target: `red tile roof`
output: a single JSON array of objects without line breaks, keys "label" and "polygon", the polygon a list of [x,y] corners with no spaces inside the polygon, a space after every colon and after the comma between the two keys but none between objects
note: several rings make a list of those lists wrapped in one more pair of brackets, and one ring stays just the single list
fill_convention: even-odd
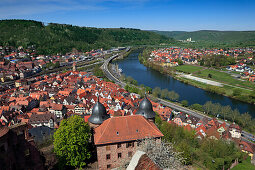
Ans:
[{"label": "red tile roof", "polygon": [[163,135],[153,122],[151,122],[144,118],[143,116],[139,115],[133,115],[131,116],[130,116],[113,117],[104,121],[100,126],[95,129],[95,131],[94,140],[96,145],[104,144],[121,142],[142,139],[150,137],[162,137]]}]

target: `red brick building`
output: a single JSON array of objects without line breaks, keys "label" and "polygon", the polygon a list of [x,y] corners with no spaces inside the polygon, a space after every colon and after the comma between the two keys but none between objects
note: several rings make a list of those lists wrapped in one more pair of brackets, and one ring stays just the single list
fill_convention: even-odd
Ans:
[{"label": "red brick building", "polygon": [[140,115],[134,115],[130,116],[113,117],[108,119],[103,122],[99,127],[95,128],[94,138],[94,142],[96,146],[97,150],[98,163],[99,169],[109,169],[118,167],[125,162],[130,160],[137,149],[139,145],[139,140],[147,138],[154,138],[158,144],[161,142],[161,138],[163,135],[153,122],[150,121]]}]

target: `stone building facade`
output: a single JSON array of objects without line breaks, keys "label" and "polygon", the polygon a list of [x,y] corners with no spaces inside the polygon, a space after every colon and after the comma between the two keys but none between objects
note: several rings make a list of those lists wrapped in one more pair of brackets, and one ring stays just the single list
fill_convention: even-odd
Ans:
[{"label": "stone building facade", "polygon": [[[113,168],[118,167],[130,161],[133,155],[135,154],[139,147],[139,142],[137,141],[128,141],[126,142],[116,143],[105,145],[98,145],[97,148],[97,153],[99,169],[109,169]],[[161,142],[161,138],[157,138],[155,142],[159,143]]]}]

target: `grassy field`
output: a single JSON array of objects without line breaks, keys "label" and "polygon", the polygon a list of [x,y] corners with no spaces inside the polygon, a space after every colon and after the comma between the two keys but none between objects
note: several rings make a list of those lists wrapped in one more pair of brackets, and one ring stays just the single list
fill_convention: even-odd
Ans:
[{"label": "grassy field", "polygon": [[224,72],[222,72],[215,70],[205,69],[207,70],[202,70],[200,74],[195,74],[198,75],[200,77],[204,78],[208,78],[208,75],[211,74],[212,76],[211,80],[215,80],[216,81],[221,82],[232,85],[242,87],[251,89],[255,90],[255,86],[254,83],[247,81],[243,81],[236,79],[229,74]]},{"label": "grassy field", "polygon": [[175,67],[176,70],[179,71],[187,73],[193,73],[198,71],[202,69],[202,67],[191,65],[183,65]]},{"label": "grassy field", "polygon": [[255,168],[255,166],[251,164],[250,160],[252,159],[249,157],[248,158],[241,163],[240,163],[231,170],[254,170]]}]

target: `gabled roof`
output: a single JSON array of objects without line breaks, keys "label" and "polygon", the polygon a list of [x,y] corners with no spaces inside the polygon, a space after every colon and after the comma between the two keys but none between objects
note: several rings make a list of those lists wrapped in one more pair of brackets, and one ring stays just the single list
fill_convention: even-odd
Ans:
[{"label": "gabled roof", "polygon": [[95,145],[114,143],[120,142],[131,141],[141,139],[149,138],[162,137],[163,135],[153,122],[148,121],[147,119],[140,115],[132,115],[130,116],[113,117],[104,121],[99,127],[95,128],[95,132],[94,139]]}]

